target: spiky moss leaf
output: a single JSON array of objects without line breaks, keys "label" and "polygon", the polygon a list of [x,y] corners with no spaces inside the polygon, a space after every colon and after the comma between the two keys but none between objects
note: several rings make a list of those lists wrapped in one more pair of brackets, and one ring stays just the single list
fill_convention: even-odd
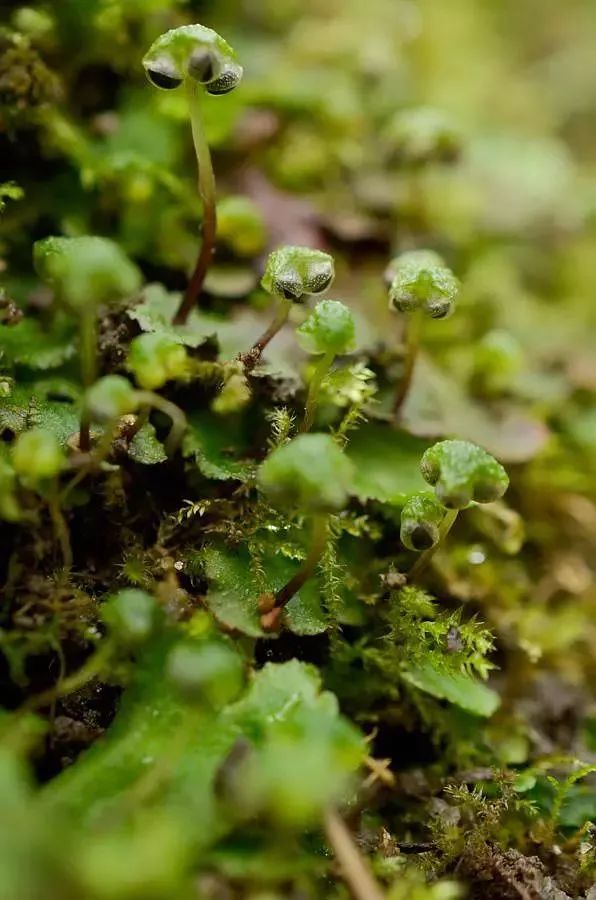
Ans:
[{"label": "spiky moss leaf", "polygon": [[223,417],[203,411],[190,416],[187,430],[183,443],[183,452],[185,456],[194,458],[202,474],[207,478],[217,480],[237,480],[244,481],[251,477],[255,470],[254,464],[235,459],[231,454],[232,449],[238,454],[245,446],[245,438],[241,421],[235,418]]},{"label": "spiky moss leaf", "polygon": [[449,672],[435,668],[430,662],[417,667],[413,667],[403,672],[402,676],[405,681],[420,690],[438,699],[445,700],[476,716],[488,718],[496,711],[500,704],[500,699],[497,693],[475,678],[462,672]]},{"label": "spiky moss leaf", "polygon": [[[53,382],[45,381],[15,386],[8,397],[0,397],[0,431],[7,431],[19,434],[28,428],[35,427],[46,429],[56,436],[61,443],[65,444],[69,437],[79,429],[79,408],[76,399],[79,393],[75,386],[67,382],[59,381],[64,387],[56,391],[52,389]],[[52,399],[59,394],[63,399]],[[69,386],[73,389],[66,392]]]},{"label": "spiky moss leaf", "polygon": [[0,326],[0,360],[3,365],[21,364],[33,369],[44,370],[58,367],[73,356],[76,350],[74,323],[66,317],[61,316],[56,318],[51,327],[31,318],[26,318],[14,325],[8,326]]},{"label": "spiky moss leaf", "polygon": [[[211,586],[206,597],[207,606],[219,621],[226,626],[255,638],[264,634],[260,626],[258,604],[260,595],[264,592],[279,590],[296,570],[296,564],[273,552],[261,561],[266,580],[263,585],[257,586],[251,570],[249,552],[244,548],[232,550],[209,548],[204,553],[205,574]],[[327,622],[321,608],[319,593],[315,580],[311,580],[286,606],[286,624],[295,634],[308,635],[320,634],[326,630]]]},{"label": "spiky moss leaf", "polygon": [[163,444],[157,439],[154,426],[147,422],[137,433],[134,437],[129,447],[128,452],[129,457],[135,462],[146,465],[153,465],[165,462],[167,459]]},{"label": "spiky moss leaf", "polygon": [[185,325],[173,325],[172,321],[177,311],[181,301],[181,296],[176,293],[170,293],[162,286],[158,284],[153,284],[144,289],[142,301],[137,305],[128,311],[128,315],[139,324],[142,331],[150,333],[159,333],[170,337],[180,344],[193,348],[199,347],[215,334],[217,321],[199,313],[196,309],[191,312]]},{"label": "spiky moss leaf", "polygon": [[346,451],[355,466],[355,472],[353,493],[361,501],[375,500],[393,505],[403,505],[408,495],[428,488],[420,473],[419,466],[421,455],[428,446],[426,442],[412,437],[406,433],[375,423],[369,423],[358,429],[351,438]]}]

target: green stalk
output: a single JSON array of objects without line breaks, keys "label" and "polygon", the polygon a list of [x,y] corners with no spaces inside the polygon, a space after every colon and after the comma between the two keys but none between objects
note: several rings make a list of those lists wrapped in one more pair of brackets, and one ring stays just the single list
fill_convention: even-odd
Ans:
[{"label": "green stalk", "polygon": [[301,433],[308,432],[312,426],[316,411],[321,386],[324,379],[328,373],[335,357],[334,352],[328,352],[322,356],[316,367],[310,382],[306,405],[304,418],[299,430]]},{"label": "green stalk", "polygon": [[211,156],[204,129],[204,125],[200,106],[200,87],[195,81],[189,78],[186,82],[194,147],[198,166],[198,188],[203,207],[202,242],[196,265],[181,304],[173,320],[173,324],[180,325],[185,324],[200,295],[207,272],[211,263],[215,246],[217,224],[216,207],[216,188]]},{"label": "green stalk", "polygon": [[60,546],[65,570],[70,571],[73,564],[73,557],[69,531],[68,526],[61,507],[61,499],[58,480],[56,478],[50,487],[48,499],[48,507],[56,538]]},{"label": "green stalk", "polygon": [[112,651],[111,645],[105,639],[100,646],[86,661],[83,666],[65,678],[61,679],[56,685],[38,694],[28,698],[18,712],[22,712],[51,705],[58,699],[80,689],[104,670]]},{"label": "green stalk", "polygon": [[282,610],[295,595],[313,575],[325,550],[328,536],[328,521],[327,516],[319,514],[314,516],[312,523],[311,543],[308,554],[297,573],[274,595],[273,602],[269,609],[264,609],[261,618],[261,625],[266,630],[274,630],[277,626]]},{"label": "green stalk", "polygon": [[[83,311],[80,321],[80,350],[82,379],[84,388],[88,389],[94,384],[97,378],[97,334],[95,309]],[[87,411],[83,409],[81,414],[79,442],[79,449],[83,452],[90,452],[90,418]]]},{"label": "green stalk", "polygon": [[75,487],[84,480],[87,475],[91,473],[94,469],[98,469],[109,453],[114,439],[114,423],[108,423],[101,438],[98,442],[90,458],[73,477],[70,482],[66,485],[60,496],[60,502],[64,503],[68,496]]},{"label": "green stalk", "polygon": [[138,391],[136,395],[140,404],[145,404],[163,413],[170,418],[172,423],[171,428],[165,443],[165,449],[168,456],[173,456],[180,444],[184,435],[187,425],[186,417],[180,408],[157,393],[150,391]]},{"label": "green stalk", "polygon": [[405,336],[405,347],[404,368],[402,376],[397,388],[393,403],[392,411],[395,422],[398,418],[411,387],[417,355],[419,350],[423,318],[422,311],[416,311],[409,315],[406,321]]},{"label": "green stalk", "polygon": [[411,581],[418,577],[430,562],[439,546],[443,543],[456,521],[459,512],[458,508],[453,510],[448,510],[439,528],[439,539],[436,544],[425,551],[419,556],[416,562],[408,574],[408,580]]}]

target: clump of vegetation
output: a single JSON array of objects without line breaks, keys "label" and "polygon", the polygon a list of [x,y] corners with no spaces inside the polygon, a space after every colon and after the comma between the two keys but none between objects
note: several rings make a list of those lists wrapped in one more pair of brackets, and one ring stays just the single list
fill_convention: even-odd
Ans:
[{"label": "clump of vegetation", "polygon": [[[0,677],[3,703],[0,718],[0,895],[15,900],[149,900],[283,897],[442,900],[464,897],[593,898],[596,813],[593,629],[596,498],[592,282],[596,276],[589,106],[590,2],[504,5],[346,0],[332,11],[324,1],[302,11],[291,1],[202,4],[200,18],[231,38],[194,21],[193,3],[70,0],[62,4],[8,5],[0,36],[0,323]],[[193,187],[189,117],[198,169],[198,193]]]}]

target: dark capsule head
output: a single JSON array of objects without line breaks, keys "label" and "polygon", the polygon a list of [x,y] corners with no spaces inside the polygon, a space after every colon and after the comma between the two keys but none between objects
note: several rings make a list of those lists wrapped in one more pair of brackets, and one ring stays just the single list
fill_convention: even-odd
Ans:
[{"label": "dark capsule head", "polygon": [[262,281],[262,285],[267,292],[298,301],[305,295],[321,293],[329,287],[334,277],[334,265],[333,258],[325,252],[311,248],[296,246],[285,246],[274,251],[270,254]]},{"label": "dark capsule head", "polygon": [[165,57],[164,58],[155,60],[145,66],[145,70],[148,78],[152,84],[158,88],[165,90],[172,90],[177,88],[182,84],[183,80],[173,61]]},{"label": "dark capsule head", "polygon": [[191,54],[188,64],[188,72],[191,77],[202,84],[207,84],[214,81],[219,75],[221,70],[221,65],[218,56],[210,49],[206,47],[199,47]]},{"label": "dark capsule head", "polygon": [[436,544],[438,540],[438,529],[428,524],[418,524],[413,529],[409,536],[409,540],[411,545],[414,550],[419,552],[428,549]]},{"label": "dark capsule head", "polygon": [[435,546],[440,538],[440,525],[445,515],[445,508],[431,492],[426,491],[415,494],[408,498],[402,510],[401,517],[400,537],[402,542],[407,548],[416,552],[421,552]]},{"label": "dark capsule head", "polygon": [[229,92],[238,84],[242,76],[242,67],[238,65],[233,48],[216,32],[199,24],[180,26],[159,36],[153,43],[143,58],[143,65],[151,82],[157,87],[165,90],[177,88],[188,77],[205,86],[209,93],[219,94]]},{"label": "dark capsule head", "polygon": [[493,456],[481,447],[466,441],[445,440],[438,443],[428,449],[423,456],[421,462],[421,472],[426,481],[435,486],[436,495],[440,502],[450,509],[462,509],[469,505],[473,500],[479,503],[493,502],[503,496],[508,486],[509,480],[506,472]]},{"label": "dark capsule head", "polygon": [[220,75],[206,85],[206,91],[212,95],[224,95],[235,89],[240,82],[242,77],[243,71],[242,67],[234,63],[227,63]]},{"label": "dark capsule head", "polygon": [[303,281],[299,274],[293,270],[288,270],[276,277],[273,281],[274,293],[287,299],[296,300],[300,300],[304,295],[304,290]]}]

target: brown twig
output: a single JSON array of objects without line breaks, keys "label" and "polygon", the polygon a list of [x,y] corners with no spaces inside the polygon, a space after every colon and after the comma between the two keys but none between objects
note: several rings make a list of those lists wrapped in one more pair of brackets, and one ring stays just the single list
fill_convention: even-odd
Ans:
[{"label": "brown twig", "polygon": [[330,808],[326,813],[324,822],[327,839],[340,866],[342,876],[355,900],[384,900],[384,893],[372,873],[367,863],[361,854],[349,830],[337,812]]}]

